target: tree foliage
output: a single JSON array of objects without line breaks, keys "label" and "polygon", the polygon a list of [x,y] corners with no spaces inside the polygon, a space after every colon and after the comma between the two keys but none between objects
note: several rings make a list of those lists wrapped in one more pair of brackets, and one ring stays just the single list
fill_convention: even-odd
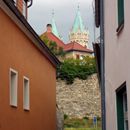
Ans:
[{"label": "tree foliage", "polygon": [[72,84],[75,78],[83,79],[83,80],[87,79],[88,76],[94,73],[96,73],[96,66],[95,59],[92,57],[84,57],[82,60],[78,59],[66,59],[57,70],[57,78],[59,78],[66,81],[68,85],[69,84]]},{"label": "tree foliage", "polygon": [[51,51],[51,52],[57,56],[64,56],[65,54],[65,52],[64,52],[62,47],[58,47],[56,42],[54,41],[49,40],[47,36],[45,35],[41,35],[40,37],[42,41],[46,44]]}]

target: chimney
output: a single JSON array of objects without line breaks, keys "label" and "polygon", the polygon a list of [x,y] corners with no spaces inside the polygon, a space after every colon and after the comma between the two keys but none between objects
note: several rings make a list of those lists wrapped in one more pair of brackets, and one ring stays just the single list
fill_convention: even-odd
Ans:
[{"label": "chimney", "polygon": [[20,12],[23,14],[23,3],[24,5],[23,0],[17,0],[16,3],[16,5]]},{"label": "chimney", "polygon": [[28,8],[32,6],[33,0],[13,0],[15,5],[23,15],[27,20],[27,14]]},{"label": "chimney", "polygon": [[47,26],[47,31],[48,33],[52,32],[52,25],[51,24],[47,24],[46,28]]}]

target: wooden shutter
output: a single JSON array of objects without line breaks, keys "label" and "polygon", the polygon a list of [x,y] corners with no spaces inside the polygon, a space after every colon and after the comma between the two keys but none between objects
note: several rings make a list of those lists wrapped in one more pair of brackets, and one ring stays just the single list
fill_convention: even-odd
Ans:
[{"label": "wooden shutter", "polygon": [[118,126],[118,130],[124,130],[124,118],[123,105],[123,95],[121,94],[117,94],[117,120]]},{"label": "wooden shutter", "polygon": [[119,26],[124,23],[124,0],[118,0],[118,26]]},{"label": "wooden shutter", "polygon": [[126,82],[122,84],[116,91],[116,95],[117,109],[117,126],[118,130],[124,130],[124,114],[123,101],[123,93],[126,92]]},{"label": "wooden shutter", "polygon": [[99,27],[100,25],[100,0],[95,0],[95,21],[96,27]]}]

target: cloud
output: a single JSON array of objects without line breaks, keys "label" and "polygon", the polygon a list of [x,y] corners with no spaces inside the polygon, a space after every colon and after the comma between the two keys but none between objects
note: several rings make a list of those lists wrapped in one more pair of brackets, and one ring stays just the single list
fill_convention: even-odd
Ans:
[{"label": "cloud", "polygon": [[34,3],[35,6],[39,5],[37,6],[42,6],[46,5],[47,7],[47,5],[53,7],[62,6],[71,4],[75,3],[77,4],[80,3],[78,4],[83,3],[81,4],[86,3],[88,4],[91,3],[92,0],[53,0],[55,1],[49,0],[44,1],[46,0],[35,0]]},{"label": "cloud", "polygon": [[94,26],[93,19],[94,21],[93,17],[92,2],[92,0],[53,0],[55,1],[49,0],[34,0],[33,6],[29,9],[29,20],[30,24],[31,24],[38,34],[42,34],[46,29],[46,24],[50,23],[52,15],[52,11],[54,8],[55,12],[55,18],[59,32],[62,35],[65,42],[68,42],[68,34],[73,24],[77,9],[78,3],[80,3],[80,9],[81,13],[85,26],[89,29],[91,37],[90,40],[91,43],[93,39],[93,24]]}]

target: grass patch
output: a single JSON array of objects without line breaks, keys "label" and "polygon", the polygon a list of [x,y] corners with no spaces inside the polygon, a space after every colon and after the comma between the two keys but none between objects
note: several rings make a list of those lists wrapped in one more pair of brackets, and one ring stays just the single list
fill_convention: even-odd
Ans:
[{"label": "grass patch", "polygon": [[66,128],[63,130],[101,130],[101,128],[96,128],[98,129],[94,128]]},{"label": "grass patch", "polygon": [[[80,119],[76,118],[74,119],[70,119],[68,118],[64,120],[64,128],[82,128],[81,130],[84,128],[85,128],[85,129],[85,130],[89,130],[90,129],[86,129],[87,128],[92,128],[90,130],[95,130],[96,129],[92,129],[94,128],[93,123],[93,119],[86,119],[88,118],[84,119],[86,118]],[[101,121],[100,118],[97,122],[97,128],[101,128]],[[79,130],[81,129],[77,129]]]}]

